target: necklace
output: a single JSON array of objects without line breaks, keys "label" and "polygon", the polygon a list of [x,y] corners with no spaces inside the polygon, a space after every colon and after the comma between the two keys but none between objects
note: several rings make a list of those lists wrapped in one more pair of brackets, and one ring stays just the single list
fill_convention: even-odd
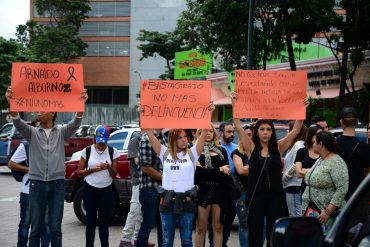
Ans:
[{"label": "necklace", "polygon": [[101,156],[105,151],[105,149],[101,151],[102,150],[98,150],[97,146],[95,146],[95,150],[98,155]]}]

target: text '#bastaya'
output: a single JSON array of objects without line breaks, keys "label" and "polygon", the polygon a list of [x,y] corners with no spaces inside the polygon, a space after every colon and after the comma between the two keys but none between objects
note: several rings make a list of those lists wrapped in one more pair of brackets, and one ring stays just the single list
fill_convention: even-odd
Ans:
[{"label": "text '#bastaya'", "polygon": [[144,82],[142,85],[142,90],[155,90],[174,89],[192,89],[197,90],[195,89],[200,89],[204,88],[204,84],[200,83],[192,82],[185,82],[187,83],[182,82],[160,81],[144,81]]}]

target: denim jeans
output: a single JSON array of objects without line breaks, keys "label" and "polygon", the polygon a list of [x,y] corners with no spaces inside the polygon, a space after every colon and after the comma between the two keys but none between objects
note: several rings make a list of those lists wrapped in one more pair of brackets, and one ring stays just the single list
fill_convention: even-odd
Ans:
[{"label": "denim jeans", "polygon": [[246,193],[243,193],[240,198],[239,198],[235,201],[235,205],[238,218],[239,222],[239,237],[240,247],[247,247],[248,245],[248,230],[247,226],[248,224],[245,213],[247,209],[247,207],[245,203],[246,201]]},{"label": "denim jeans", "polygon": [[[24,193],[20,193],[20,220],[18,230],[18,240],[17,247],[27,247],[29,232],[31,218],[29,207],[29,194]],[[49,246],[50,240],[50,230],[47,224],[45,224],[43,233],[41,237],[41,247],[45,247]]]},{"label": "denim jeans", "polygon": [[286,200],[288,208],[289,214],[289,216],[300,216],[302,215],[302,211],[301,206],[302,205],[301,198],[301,194],[299,193],[291,193],[285,192],[286,196]]},{"label": "denim jeans", "polygon": [[130,203],[130,210],[127,216],[125,225],[122,231],[122,239],[123,241],[127,241],[136,240],[139,232],[142,220],[141,203],[140,205],[139,198],[139,185],[136,185],[132,186],[132,195]]},{"label": "denim jeans", "polygon": [[173,245],[176,225],[177,222],[180,230],[181,246],[184,247],[192,247],[192,229],[195,216],[195,213],[184,212],[180,214],[176,214],[172,205],[168,212],[160,212],[162,227],[163,236],[162,240],[163,242],[162,247],[172,247]]},{"label": "denim jeans", "polygon": [[137,240],[137,247],[147,247],[148,243],[149,236],[152,228],[157,224],[157,234],[158,246],[162,246],[162,228],[160,223],[160,219],[158,216],[159,198],[157,190],[154,188],[141,188],[140,191],[139,198],[141,206],[143,220],[140,229]]},{"label": "denim jeans", "polygon": [[96,226],[99,225],[99,234],[101,245],[103,247],[109,247],[109,224],[111,213],[113,198],[113,191],[112,184],[104,188],[97,188],[85,183],[84,188],[83,195],[83,199],[85,204],[86,212],[86,229],[85,233],[86,241],[86,247],[94,247],[95,234]]},{"label": "denim jeans", "polygon": [[31,231],[29,239],[29,247],[40,247],[40,239],[45,227],[45,213],[47,210],[47,220],[50,230],[51,247],[62,247],[62,233],[61,228],[64,206],[64,196],[65,192],[64,185],[64,179],[59,180],[49,181],[46,182],[35,180],[30,180],[30,191],[29,198],[31,217]]}]

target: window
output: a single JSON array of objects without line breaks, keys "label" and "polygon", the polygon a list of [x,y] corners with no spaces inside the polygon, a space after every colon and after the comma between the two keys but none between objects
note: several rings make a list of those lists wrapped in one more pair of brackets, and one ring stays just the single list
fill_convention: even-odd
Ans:
[{"label": "window", "polygon": [[[130,2],[93,2],[89,4],[91,8],[91,10],[86,14],[90,17],[126,17],[130,16]],[[50,14],[47,12],[45,12],[40,15],[37,12],[37,10],[35,6],[33,6],[33,17],[37,18],[40,17],[49,17]]]},{"label": "window", "polygon": [[91,9],[88,13],[89,18],[90,17],[125,17],[130,16],[130,2],[93,2],[89,4],[91,8]]},{"label": "window", "polygon": [[84,22],[80,30],[80,36],[90,37],[92,36],[105,37],[110,36],[114,37],[123,36],[130,36],[130,23],[128,22]]},{"label": "window", "polygon": [[123,146],[127,137],[128,133],[129,132],[121,132],[111,136],[109,139],[107,144],[117,149],[118,150],[123,150]]},{"label": "window", "polygon": [[89,45],[86,49],[86,56],[129,56],[129,51],[130,49],[129,42],[85,42]]},{"label": "window", "polygon": [[0,138],[6,138],[10,136],[13,125],[12,124],[8,124],[10,125],[7,125],[1,129],[0,136]]}]

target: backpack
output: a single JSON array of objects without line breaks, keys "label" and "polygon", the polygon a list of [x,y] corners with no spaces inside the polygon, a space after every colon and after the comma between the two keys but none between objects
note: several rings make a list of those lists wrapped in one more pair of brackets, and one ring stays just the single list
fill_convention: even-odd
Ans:
[{"label": "backpack", "polygon": [[[86,167],[88,163],[88,162],[91,152],[91,146],[87,146],[89,147],[86,147]],[[108,146],[109,158],[110,156],[111,162],[113,162],[113,158],[114,148],[110,146]]]},{"label": "backpack", "polygon": [[[11,173],[14,178],[17,182],[22,182],[23,176],[27,173],[25,172],[17,171],[12,169],[11,168]],[[22,142],[25,148],[26,154],[27,159],[21,162],[20,165],[28,167],[29,153],[29,146],[28,142]],[[20,146],[18,146],[12,150],[10,154],[10,160],[18,148]]]}]

